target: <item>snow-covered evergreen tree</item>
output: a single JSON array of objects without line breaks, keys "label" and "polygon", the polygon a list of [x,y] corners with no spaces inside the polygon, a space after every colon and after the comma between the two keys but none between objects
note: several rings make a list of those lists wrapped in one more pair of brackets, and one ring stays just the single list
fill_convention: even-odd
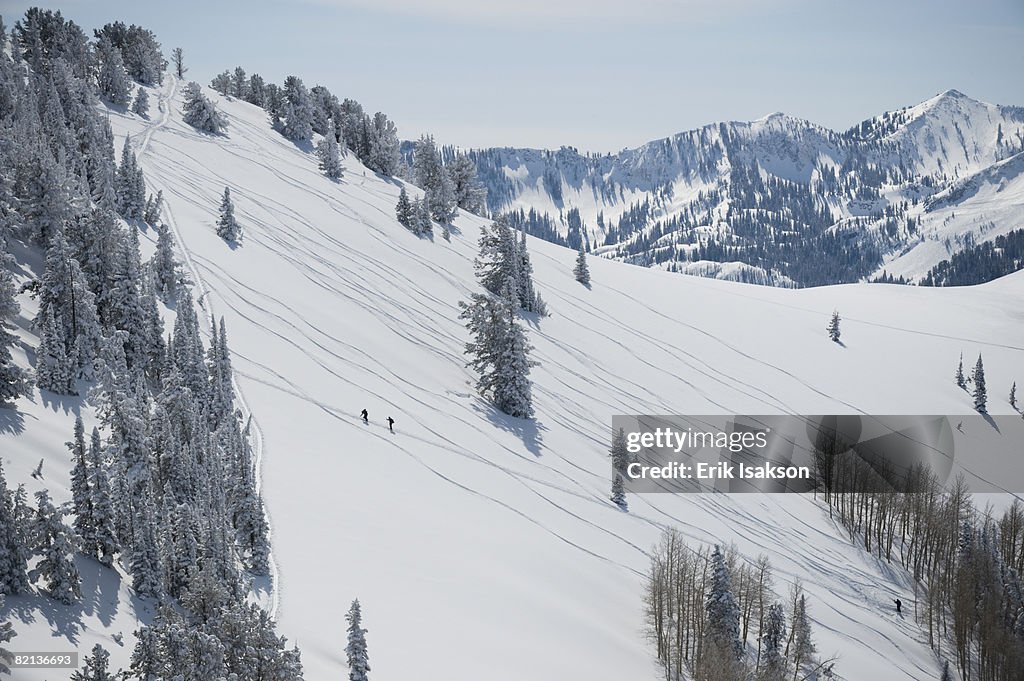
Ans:
[{"label": "snow-covered evergreen tree", "polygon": [[961,352],[957,369],[955,373],[955,379],[957,386],[962,389],[966,389],[967,385],[966,377],[964,372],[963,363],[963,353]]},{"label": "snow-covered evergreen tree", "polygon": [[132,112],[141,117],[148,118],[149,108],[149,99],[148,94],[145,88],[140,86],[138,89],[131,108]]},{"label": "snow-covered evergreen tree", "polygon": [[840,324],[841,319],[837,310],[834,311],[828,326],[827,327],[827,331],[830,339],[834,342],[839,343],[841,335]]},{"label": "snow-covered evergreen tree", "polygon": [[319,167],[328,178],[335,180],[342,178],[342,169],[340,153],[340,147],[333,134],[326,134],[317,145],[317,153],[319,160]]},{"label": "snow-covered evergreen tree", "polygon": [[237,66],[234,70],[231,75],[230,94],[234,97],[240,99],[247,99],[248,82],[245,70],[241,66]]},{"label": "snow-covered evergreen tree", "polygon": [[225,70],[214,77],[210,83],[210,87],[223,96],[229,96],[231,88],[231,75],[229,71]]},{"label": "snow-covered evergreen tree", "polygon": [[433,222],[430,209],[430,205],[431,195],[429,190],[424,193],[424,197],[413,204],[416,211],[416,226],[415,233],[422,235],[433,235]]},{"label": "snow-covered evergreen tree", "polygon": [[88,456],[88,474],[93,526],[93,544],[97,559],[103,564],[109,566],[113,564],[113,557],[121,550],[116,535],[116,519],[107,467],[104,457],[99,430],[95,427],[91,434]]},{"label": "snow-covered evergreen tree", "polygon": [[763,629],[760,633],[762,648],[759,673],[757,677],[758,681],[786,681],[787,665],[783,650],[783,646],[786,636],[786,624],[782,605],[778,603],[770,605],[764,619]]},{"label": "snow-covered evergreen tree", "polygon": [[742,641],[740,635],[740,611],[733,592],[732,581],[724,554],[717,544],[711,554],[710,564],[711,580],[706,600],[707,626],[705,637],[707,644],[724,657],[719,661],[725,665],[728,658],[735,662],[742,656]]},{"label": "snow-covered evergreen tree", "polygon": [[361,607],[357,598],[352,603],[346,617],[348,624],[346,654],[349,671],[349,681],[368,681],[368,674],[371,669],[369,665],[367,645],[365,636],[368,631],[361,626]]},{"label": "snow-covered evergreen tree", "polygon": [[151,195],[147,197],[142,217],[143,220],[146,224],[155,226],[160,222],[163,199],[162,190],[159,190],[155,196]]},{"label": "snow-covered evergreen tree", "polygon": [[104,37],[98,41],[96,52],[99,68],[97,75],[97,85],[100,95],[110,103],[119,106],[126,106],[129,101],[129,79],[124,64],[121,50],[114,46],[108,38]]},{"label": "snow-covered evergreen tree", "polygon": [[[8,621],[0,621],[0,674],[10,674],[10,669],[8,665],[13,662],[13,654],[4,645],[8,643],[16,636],[16,632],[14,632],[12,623]],[[0,592],[0,611],[4,610],[5,602],[5,596],[3,592]]]},{"label": "snow-covered evergreen tree", "polygon": [[580,283],[588,287],[590,286],[590,274],[585,251],[581,242],[575,266],[573,271],[575,279]]},{"label": "snow-covered evergreen tree", "polygon": [[812,639],[811,627],[806,606],[806,596],[802,594],[796,602],[795,610],[792,615],[790,657],[798,675],[804,666],[812,663],[816,649]]},{"label": "snow-covered evergreen tree", "polygon": [[178,279],[176,262],[174,258],[172,235],[168,226],[162,224],[157,227],[158,234],[156,248],[150,265],[154,286],[157,292],[164,301],[174,301]]},{"label": "snow-covered evergreen tree", "polygon": [[40,344],[37,350],[36,369],[36,383],[39,388],[61,395],[76,395],[75,384],[77,373],[77,348],[74,344],[69,348],[61,325],[56,324],[53,307],[46,309],[43,325],[40,330]]},{"label": "snow-covered evergreen tree", "polygon": [[172,52],[172,62],[175,74],[178,79],[183,79],[185,74],[188,70],[188,68],[184,66],[183,49],[180,47],[175,47]]},{"label": "snow-covered evergreen tree", "polygon": [[71,681],[115,681],[120,678],[120,674],[116,674],[110,671],[109,667],[110,657],[109,653],[105,650],[101,644],[98,643],[92,648],[91,655],[87,655],[84,659],[82,669],[73,673],[70,677]]},{"label": "snow-covered evergreen tree", "polygon": [[467,154],[459,154],[448,164],[447,168],[453,187],[454,196],[457,207],[481,216],[486,211],[486,200],[487,190],[477,179],[477,166]]},{"label": "snow-covered evergreen tree", "polygon": [[8,594],[13,595],[21,593],[29,587],[28,569],[27,564],[31,554],[31,550],[26,541],[29,529],[22,525],[22,514],[17,506],[14,494],[8,489],[3,468],[3,460],[0,456],[0,595]]},{"label": "snow-covered evergreen tree", "polygon": [[1017,404],[1016,391],[1016,382],[1014,381],[1011,386],[1008,400],[1012,408],[1016,409]]},{"label": "snow-covered evergreen tree", "polygon": [[225,187],[220,207],[220,212],[217,224],[217,233],[221,238],[230,243],[237,242],[241,234],[241,228],[238,224],[234,216],[234,206],[230,196],[230,187]]},{"label": "snow-covered evergreen tree", "polygon": [[386,176],[393,176],[397,174],[400,158],[400,146],[397,128],[384,113],[378,112],[373,115],[368,151],[369,156],[365,161],[368,167]]},{"label": "snow-covered evergreen tree", "polygon": [[974,406],[976,410],[982,413],[986,413],[987,409],[987,394],[985,374],[982,357],[980,353],[972,375],[973,391],[972,395],[974,402]]},{"label": "snow-covered evergreen tree", "polygon": [[17,338],[11,331],[11,321],[18,315],[19,308],[15,295],[15,289],[12,275],[6,267],[5,258],[3,254],[4,243],[0,238],[0,408],[29,392],[29,381],[26,372],[15,364],[11,351],[17,342]]},{"label": "snow-covered evergreen tree", "polygon": [[631,459],[627,446],[627,441],[624,428],[620,428],[613,433],[612,442],[610,451],[613,468],[613,471],[625,473]]},{"label": "snow-covered evergreen tree", "polygon": [[628,510],[624,486],[623,476],[616,471],[613,474],[611,493],[610,499],[623,510]]},{"label": "snow-covered evergreen tree", "polygon": [[295,142],[308,142],[312,137],[313,108],[309,92],[299,77],[295,76],[288,76],[285,80],[283,89],[284,99],[284,111],[282,133],[289,139]]},{"label": "snow-covered evergreen tree", "polygon": [[400,189],[399,197],[396,206],[396,217],[399,223],[408,229],[412,230],[414,225],[414,219],[413,206],[410,200],[404,185]]},{"label": "snow-covered evergreen tree", "polygon": [[81,416],[77,416],[74,427],[74,439],[66,444],[69,449],[73,464],[70,477],[73,506],[75,515],[73,527],[78,536],[83,553],[92,557],[96,557],[95,546],[95,523],[92,505],[92,496],[89,484],[89,477],[87,461],[87,449],[84,426]]},{"label": "snow-covered evergreen tree", "polygon": [[227,121],[224,115],[217,110],[215,106],[202,92],[200,85],[191,81],[183,90],[185,101],[183,107],[183,121],[199,130],[215,134],[221,134],[227,127]]},{"label": "snow-covered evergreen tree", "polygon": [[130,136],[126,136],[121,158],[121,164],[118,168],[115,181],[116,204],[119,214],[129,220],[142,218],[145,207],[145,186],[143,172],[137,161],[136,155],[132,147]]},{"label": "snow-covered evergreen tree", "polygon": [[28,573],[31,581],[43,580],[45,589],[51,597],[64,604],[69,605],[81,599],[81,578],[73,559],[75,548],[73,534],[63,521],[63,513],[52,504],[47,490],[41,490],[35,494],[37,501],[37,514],[30,530],[35,542],[34,552],[41,558]]}]

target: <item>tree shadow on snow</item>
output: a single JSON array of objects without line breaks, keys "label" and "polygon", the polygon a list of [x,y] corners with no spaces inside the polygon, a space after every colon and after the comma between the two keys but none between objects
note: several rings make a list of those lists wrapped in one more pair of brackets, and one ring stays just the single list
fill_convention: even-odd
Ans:
[{"label": "tree shadow on snow", "polygon": [[527,449],[535,456],[541,456],[543,440],[542,433],[546,428],[540,423],[535,420],[515,418],[504,413],[489,404],[478,404],[473,408],[483,415],[494,425],[513,434],[521,440]]},{"label": "tree shadow on snow", "polygon": [[987,413],[980,413],[983,418],[996,432],[1001,434],[1001,431],[993,417]]},{"label": "tree shadow on snow", "polygon": [[20,435],[24,430],[24,415],[18,410],[16,405],[0,405],[0,434],[5,434]]}]

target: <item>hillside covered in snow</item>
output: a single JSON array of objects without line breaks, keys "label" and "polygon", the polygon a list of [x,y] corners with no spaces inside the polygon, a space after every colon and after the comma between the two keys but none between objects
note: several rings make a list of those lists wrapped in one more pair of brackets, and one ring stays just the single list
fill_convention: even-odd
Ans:
[{"label": "hillside covered in snow", "polygon": [[[130,360],[135,319],[112,321],[95,377],[66,376],[77,396],[36,386],[0,411],[0,457],[8,486],[32,496],[46,489],[58,507],[75,509],[75,420],[96,431],[107,466],[121,478],[118,500],[161,498],[147,524],[117,529],[134,540],[111,564],[75,551],[82,599],[60,604],[39,580],[7,598],[0,614],[18,636],[0,646],[15,651],[79,651],[83,657],[99,643],[132,678],[173,679],[174,664],[148,677],[138,659],[179,654],[190,671],[273,660],[295,681],[295,645],[308,681],[346,678],[349,604],[359,598],[373,679],[665,679],[648,619],[651,569],[669,529],[704,557],[717,545],[730,548],[730,571],[770,562],[774,579],[766,596],[785,605],[798,584],[818,658],[834,663],[834,678],[931,681],[956,654],[947,638],[928,640],[925,598],[911,570],[846,528],[818,494],[631,494],[623,505],[609,499],[611,418],[621,414],[975,414],[977,398],[953,381],[958,362],[983,357],[990,415],[1017,415],[1007,397],[1024,364],[1024,272],[971,288],[937,288],[858,283],[794,290],[706,278],[702,275],[745,270],[730,263],[686,276],[592,256],[586,287],[573,274],[577,251],[529,236],[533,280],[549,314],[516,313],[529,341],[534,419],[510,418],[479,394],[465,353],[469,335],[460,304],[481,291],[474,262],[491,221],[464,211],[428,236],[402,227],[395,214],[402,193],[419,200],[424,191],[340,151],[340,177],[329,177],[321,132],[295,142],[263,107],[184,82],[171,71],[145,86],[148,114],[82,96],[111,126],[103,146],[136,155],[146,196],[163,196],[158,220],[116,218],[118,283],[131,279],[136,242],[148,274],[136,292],[150,343],[166,338],[163,356]],[[856,132],[866,139],[885,138],[874,157],[854,155],[852,138],[800,123],[802,146],[790,145],[792,119],[773,117],[747,125],[706,129],[633,152],[630,160],[570,158],[579,163],[575,196],[592,195],[591,167],[618,177],[585,220],[654,191],[662,205],[726,198],[713,185],[726,158],[753,183],[768,158],[745,150],[751,139],[772,152],[773,187],[825,183],[821,169],[882,162],[914,128],[912,122],[875,123]],[[47,296],[59,252],[11,230],[9,270],[20,311],[11,317],[13,366],[30,371],[51,366],[55,322],[44,313],[85,285]],[[968,147],[963,154],[943,151],[892,173],[942,172],[962,180],[1015,162],[997,149]],[[242,611],[241,601],[260,606],[220,639],[195,623]],[[156,296],[152,279],[169,253],[177,261],[176,296]],[[191,125],[200,93],[215,107],[219,133]],[[71,671],[14,669],[17,681],[67,678]],[[151,543],[161,586],[140,589]],[[955,435],[965,448],[995,436],[987,426]],[[739,657],[755,664],[760,638],[751,629]],[[828,181],[863,193],[865,205],[882,200],[837,173]],[[979,182],[948,202],[988,196],[992,182]],[[842,343],[831,341],[825,328],[835,311],[842,316]],[[991,109],[1003,118],[1009,146],[1017,110]],[[523,165],[524,183],[549,162],[538,151],[539,166]],[[156,375],[128,380],[132,360]],[[648,177],[647,157],[673,170]],[[74,235],[90,220],[50,226]],[[84,170],[79,189],[104,182]],[[681,149],[715,148],[697,161]],[[239,229],[225,228],[227,202]],[[947,93],[921,114],[946,107]],[[1024,553],[1016,537],[1004,554]],[[991,498],[1001,510],[1013,495]],[[704,613],[704,594],[690,595]]]}]

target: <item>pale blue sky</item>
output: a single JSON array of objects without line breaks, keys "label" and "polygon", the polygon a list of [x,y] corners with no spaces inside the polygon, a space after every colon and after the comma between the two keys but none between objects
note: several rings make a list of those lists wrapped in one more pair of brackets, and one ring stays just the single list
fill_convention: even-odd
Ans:
[{"label": "pale blue sky", "polygon": [[1024,105],[1024,0],[531,0],[319,0],[267,2],[69,0],[61,3],[26,3],[0,0],[0,12],[10,26],[30,4],[55,7],[90,31],[115,18],[155,30],[167,53],[176,45],[184,48],[190,77],[206,84],[216,72],[239,64],[278,82],[295,72],[310,86],[321,82],[341,97],[355,97],[370,111],[383,110],[396,121],[405,139],[430,131],[442,142],[467,146],[575,146],[583,150],[612,151],[720,120],[750,120],[778,110],[841,130],[887,109],[915,103],[952,87],[984,101]]}]

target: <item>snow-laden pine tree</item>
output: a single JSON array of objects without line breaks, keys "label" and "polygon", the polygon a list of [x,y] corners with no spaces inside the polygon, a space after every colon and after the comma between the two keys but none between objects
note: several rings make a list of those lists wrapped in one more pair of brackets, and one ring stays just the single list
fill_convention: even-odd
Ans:
[{"label": "snow-laden pine tree", "polygon": [[110,40],[104,36],[98,42],[96,48],[96,57],[99,64],[97,75],[97,86],[101,97],[112,104],[119,106],[126,106],[129,101],[129,78],[124,65],[121,50],[114,46]]},{"label": "snow-laden pine tree", "polygon": [[299,77],[295,76],[288,76],[285,80],[283,89],[284,99],[284,111],[282,132],[285,137],[295,142],[308,142],[312,137],[313,108],[309,92]]},{"label": "snow-laden pine tree", "polygon": [[241,229],[234,216],[234,206],[232,201],[229,187],[225,187],[220,206],[216,232],[221,238],[230,243],[237,242],[241,234]]},{"label": "snow-laden pine tree", "polygon": [[764,619],[764,624],[760,636],[762,646],[761,651],[760,665],[756,681],[786,681],[787,673],[787,661],[782,647],[786,637],[786,629],[785,616],[782,605],[778,603],[770,605]]},{"label": "snow-laden pine tree", "polygon": [[159,190],[155,196],[151,195],[147,197],[142,217],[143,221],[149,225],[155,226],[160,222],[163,199],[162,190]]},{"label": "snow-laden pine tree", "polygon": [[41,558],[28,573],[31,581],[44,580],[44,588],[51,597],[65,605],[69,605],[81,599],[81,577],[74,562],[75,544],[73,535],[64,522],[62,511],[53,506],[47,490],[42,490],[35,493],[37,501],[37,514],[32,524],[31,533],[35,540],[34,553]]},{"label": "snow-laden pine tree", "polygon": [[394,176],[397,172],[400,160],[398,130],[394,123],[383,113],[378,112],[374,114],[370,128],[370,135],[368,157],[365,161],[368,167],[386,176]]},{"label": "snow-laden pine tree", "polygon": [[148,94],[145,88],[140,86],[138,89],[131,108],[132,112],[141,117],[148,118],[149,108],[149,99]]},{"label": "snow-laden pine tree", "polygon": [[580,283],[588,287],[590,286],[590,274],[585,251],[582,242],[578,252],[576,263],[573,271],[575,279]]},{"label": "snow-laden pine tree", "polygon": [[89,484],[89,476],[87,460],[87,449],[84,425],[80,415],[75,420],[73,441],[65,443],[69,450],[73,464],[70,477],[73,506],[75,516],[73,526],[80,542],[80,548],[84,554],[94,558],[98,556],[95,550],[95,523],[92,505],[92,496]]},{"label": "snow-laden pine tree", "polygon": [[215,106],[202,92],[201,86],[195,82],[190,82],[183,90],[185,101],[183,107],[183,121],[198,130],[214,134],[221,134],[227,127],[227,121],[224,115],[217,110]]},{"label": "snow-laden pine tree", "polygon": [[621,473],[625,472],[630,462],[630,456],[627,446],[627,441],[624,428],[620,428],[613,433],[612,442],[610,451],[613,468],[613,470]]},{"label": "snow-laden pine tree", "polygon": [[328,178],[335,180],[342,178],[342,169],[340,151],[340,147],[333,133],[334,132],[330,132],[320,140],[317,146],[317,154],[319,161],[319,167]]},{"label": "snow-laden pine tree", "polygon": [[1016,409],[1017,404],[1016,391],[1016,382],[1014,381],[1011,386],[1008,400],[1012,408]]},{"label": "snow-laden pine tree", "polygon": [[957,369],[955,373],[955,379],[957,386],[965,390],[967,386],[967,382],[963,366],[963,353],[961,352]]},{"label": "snow-laden pine tree", "polygon": [[424,135],[417,141],[413,155],[413,178],[415,183],[425,191],[424,201],[432,217],[440,223],[450,222],[456,215],[455,195],[452,181],[443,165],[432,136]]},{"label": "snow-laden pine tree", "polygon": [[361,607],[357,598],[352,603],[346,617],[348,624],[346,654],[349,671],[349,681],[368,681],[368,674],[371,669],[368,660],[368,653],[365,635],[368,631],[361,626]]},{"label": "snow-laden pine tree", "polygon": [[408,229],[413,229],[414,221],[413,204],[411,203],[407,192],[404,185],[400,189],[399,197],[396,206],[396,218],[400,224]]},{"label": "snow-laden pine tree", "polygon": [[529,380],[530,367],[535,364],[528,358],[531,347],[527,341],[524,330],[515,317],[516,312],[511,278],[499,297],[485,293],[473,294],[469,303],[461,302],[462,312],[460,318],[465,320],[472,339],[466,346],[466,353],[470,358],[468,365],[478,373],[477,391],[505,413],[518,418],[529,418],[533,415],[531,386]]},{"label": "snow-laden pine tree", "polygon": [[15,364],[12,354],[12,349],[18,342],[17,338],[11,331],[11,322],[19,313],[19,306],[15,297],[15,288],[12,275],[6,266],[6,258],[3,252],[4,244],[0,238],[0,408],[29,393],[29,383],[27,373]]},{"label": "snow-laden pine tree", "polygon": [[230,95],[238,99],[245,99],[247,96],[248,82],[245,70],[241,66],[237,66],[231,74]]},{"label": "snow-laden pine tree", "polygon": [[433,235],[433,222],[430,209],[431,193],[428,189],[424,194],[423,198],[414,203],[416,211],[416,233],[422,235]]},{"label": "snow-laden pine tree", "polygon": [[973,391],[972,395],[975,409],[982,413],[986,413],[987,409],[987,395],[986,382],[983,361],[980,353],[972,374]]},{"label": "snow-laden pine tree", "polygon": [[623,476],[616,471],[613,476],[610,499],[623,510],[627,510],[628,509],[625,492]]},{"label": "snow-laden pine tree", "polygon": [[493,400],[498,409],[514,417],[527,419],[533,417],[532,396],[532,389],[529,377],[530,369],[535,363],[528,358],[532,347],[528,342],[523,326],[516,320],[514,282],[509,280],[504,288],[500,297],[499,309],[503,319],[498,336],[500,340],[494,377]]},{"label": "snow-laden pine tree", "polygon": [[[11,674],[10,669],[7,665],[13,662],[13,654],[4,645],[8,643],[16,636],[16,632],[14,632],[12,623],[8,621],[0,621],[0,674]],[[0,591],[0,612],[5,608],[5,595]]]},{"label": "snow-laden pine tree", "polygon": [[131,144],[131,139],[130,135],[125,138],[121,159],[121,164],[118,168],[115,181],[116,206],[120,215],[128,220],[141,218],[145,207],[145,186],[143,172],[137,161],[136,155]]},{"label": "snow-laden pine tree", "polygon": [[732,590],[732,579],[721,548],[717,544],[711,555],[711,582],[705,607],[708,614],[708,622],[705,638],[707,649],[706,655],[712,655],[714,664],[725,666],[737,663],[743,651],[743,644],[739,634],[739,608]]},{"label": "snow-laden pine tree", "polygon": [[791,632],[790,658],[798,676],[805,665],[812,664],[816,649],[812,639],[811,627],[806,606],[806,596],[801,594],[795,603],[795,608],[792,615]]},{"label": "snow-laden pine tree", "polygon": [[459,154],[448,164],[447,168],[453,187],[454,196],[457,207],[481,216],[486,210],[486,200],[487,190],[477,179],[477,166],[467,154]]},{"label": "snow-laden pine tree", "polygon": [[46,310],[40,333],[40,341],[36,355],[36,385],[41,389],[61,395],[76,395],[75,383],[78,369],[76,360],[77,350],[76,345],[68,346],[62,326],[58,325],[54,316],[54,311],[52,307]]},{"label": "snow-laden pine tree", "polygon": [[833,314],[827,327],[827,331],[830,339],[834,342],[839,343],[841,335],[840,324],[841,319],[837,309]]},{"label": "snow-laden pine tree", "polygon": [[164,301],[174,301],[178,279],[176,262],[174,258],[173,245],[173,238],[167,225],[162,224],[157,227],[158,235],[156,249],[150,264],[150,269],[154,286],[157,292]]},{"label": "snow-laden pine tree", "polygon": [[88,456],[88,476],[93,525],[93,539],[96,557],[103,564],[109,566],[113,564],[113,557],[121,550],[117,539],[115,525],[116,519],[109,477],[107,473],[107,464],[104,458],[100,434],[98,429],[94,428],[91,434]]},{"label": "snow-laden pine tree", "polygon": [[183,50],[181,47],[177,47],[172,50],[172,63],[176,77],[179,79],[183,79],[185,73],[189,70],[184,65]]},{"label": "snow-laden pine tree", "polygon": [[210,83],[210,87],[223,96],[229,96],[231,87],[231,75],[229,71],[225,70],[214,77]]},{"label": "snow-laden pine tree", "polygon": [[22,525],[22,514],[17,506],[14,494],[8,490],[3,467],[3,460],[0,456],[0,595],[8,594],[15,595],[24,592],[29,587],[28,569],[27,564],[31,554],[30,548],[25,540],[28,535],[28,529]]},{"label": "snow-laden pine tree", "polygon": [[116,674],[110,671],[109,666],[109,654],[100,643],[96,643],[91,651],[91,655],[85,656],[82,669],[73,673],[70,677],[71,681],[114,681],[120,677],[120,674]]}]

